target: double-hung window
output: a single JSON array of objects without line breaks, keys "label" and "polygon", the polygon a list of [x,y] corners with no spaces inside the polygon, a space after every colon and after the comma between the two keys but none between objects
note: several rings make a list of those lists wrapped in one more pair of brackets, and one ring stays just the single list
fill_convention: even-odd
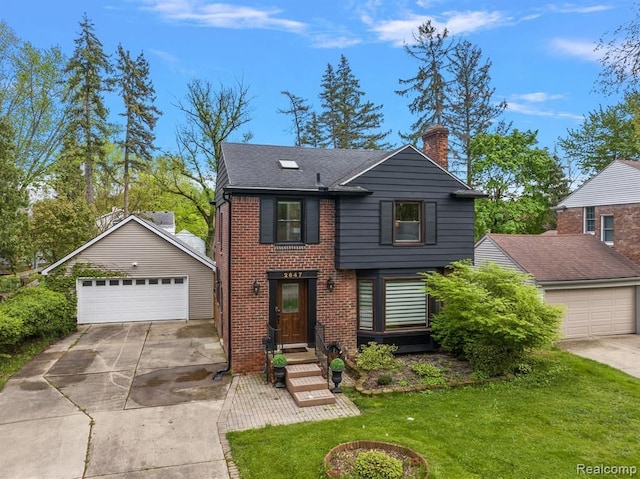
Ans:
[{"label": "double-hung window", "polygon": [[601,215],[601,240],[607,244],[611,246],[614,242],[614,216],[610,215]]},{"label": "double-hung window", "polygon": [[423,203],[418,201],[396,201],[394,204],[394,243],[411,244],[418,244],[423,243],[423,230],[424,232],[423,221],[424,216],[422,208]]},{"label": "double-hung window", "polygon": [[302,242],[302,200],[277,200],[276,216],[276,221],[277,225],[276,230],[276,242],[281,243],[294,242],[298,243]]},{"label": "double-hung window", "polygon": [[584,233],[589,233],[594,234],[596,229],[595,226],[596,226],[595,211],[595,207],[591,206],[584,208]]}]

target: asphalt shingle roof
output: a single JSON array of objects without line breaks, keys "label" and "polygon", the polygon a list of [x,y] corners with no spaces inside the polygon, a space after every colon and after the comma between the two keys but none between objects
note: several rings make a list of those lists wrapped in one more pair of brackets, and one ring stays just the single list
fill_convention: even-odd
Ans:
[{"label": "asphalt shingle roof", "polygon": [[538,282],[594,280],[632,278],[640,278],[640,267],[590,234],[564,235],[523,235],[487,234],[490,239],[524,270],[533,275]]},{"label": "asphalt shingle roof", "polygon": [[[254,188],[300,190],[317,190],[317,173],[319,173],[322,184],[333,190],[351,190],[355,188],[339,184],[343,181],[392,155],[394,152],[375,150],[323,149],[299,147],[275,146],[224,142],[222,146],[223,157],[228,177],[227,187],[238,188]],[[282,169],[278,160],[294,160],[298,165],[299,169]]]}]

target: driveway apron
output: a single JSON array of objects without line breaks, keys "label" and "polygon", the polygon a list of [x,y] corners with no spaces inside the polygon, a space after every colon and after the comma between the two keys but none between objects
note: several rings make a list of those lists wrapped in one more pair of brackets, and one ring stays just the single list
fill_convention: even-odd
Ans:
[{"label": "driveway apron", "polygon": [[53,346],[33,360],[9,381],[0,395],[0,468],[3,478],[136,478],[143,479],[167,477],[204,478],[229,478],[216,424],[230,384],[229,375],[219,382],[211,381],[212,373],[225,365],[225,358],[211,321],[166,321],[81,326],[78,332]]},{"label": "driveway apron", "polygon": [[634,334],[624,334],[626,335],[605,336],[571,340],[563,340],[558,343],[558,347],[583,357],[591,359],[621,370],[630,375],[635,377],[640,378],[640,335]]}]

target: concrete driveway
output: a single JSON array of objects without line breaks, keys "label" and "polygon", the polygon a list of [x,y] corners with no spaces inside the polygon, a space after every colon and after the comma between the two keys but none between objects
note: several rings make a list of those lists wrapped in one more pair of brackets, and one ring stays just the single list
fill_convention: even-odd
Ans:
[{"label": "concrete driveway", "polygon": [[627,335],[619,335],[560,341],[557,345],[561,348],[570,352],[608,365],[621,370],[632,376],[640,378],[640,335],[629,334]]},{"label": "concrete driveway", "polygon": [[0,476],[10,478],[120,478],[150,479],[161,478],[229,478],[216,425],[230,384],[229,374],[219,382],[211,381],[212,374],[226,363],[211,321],[171,321],[82,326],[78,332],[53,346],[32,361],[7,383],[0,396]]}]

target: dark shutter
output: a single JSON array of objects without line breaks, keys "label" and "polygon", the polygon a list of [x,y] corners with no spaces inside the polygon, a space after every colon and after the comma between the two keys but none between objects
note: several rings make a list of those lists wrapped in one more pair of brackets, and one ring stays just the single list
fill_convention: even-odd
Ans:
[{"label": "dark shutter", "polygon": [[305,214],[303,220],[305,223],[305,235],[304,242],[310,244],[315,244],[319,243],[319,225],[320,221],[319,206],[319,198],[309,198],[305,200]]},{"label": "dark shutter", "polygon": [[437,211],[435,202],[424,202],[425,216],[425,244],[437,244]]},{"label": "dark shutter", "polygon": [[275,238],[274,236],[275,214],[275,202],[273,198],[261,198],[260,203],[260,243],[274,243]]},{"label": "dark shutter", "polygon": [[387,245],[393,244],[393,201],[380,201],[380,244]]}]

